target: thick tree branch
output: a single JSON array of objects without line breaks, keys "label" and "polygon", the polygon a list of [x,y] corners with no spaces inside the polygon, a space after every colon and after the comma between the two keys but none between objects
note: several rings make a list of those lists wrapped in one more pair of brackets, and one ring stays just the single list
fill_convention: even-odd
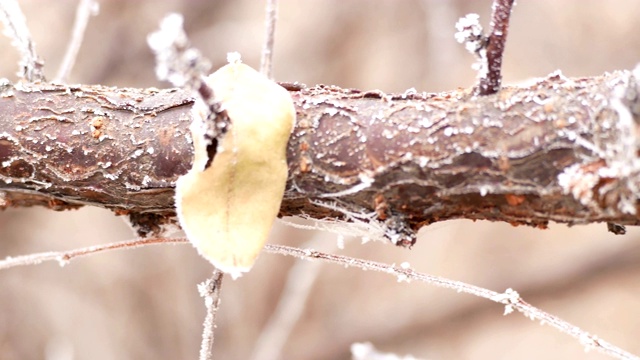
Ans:
[{"label": "thick tree branch", "polygon": [[[619,224],[637,224],[638,166],[636,128],[639,110],[636,80],[628,71],[589,78],[567,79],[557,72],[526,87],[505,87],[496,95],[476,96],[470,89],[446,93],[393,95],[323,86],[309,88],[285,83],[296,103],[298,120],[288,148],[290,177],[280,215],[307,215],[315,218],[343,215],[327,207],[337,207],[392,226],[408,225],[414,230],[428,223],[455,218],[482,219],[545,227],[550,220],[570,224],[609,221]],[[89,204],[135,215],[139,223],[173,215],[173,183],[191,167],[192,151],[188,133],[192,100],[180,90],[124,89],[89,86],[2,83],[0,95],[0,207],[42,205],[58,210]]]}]

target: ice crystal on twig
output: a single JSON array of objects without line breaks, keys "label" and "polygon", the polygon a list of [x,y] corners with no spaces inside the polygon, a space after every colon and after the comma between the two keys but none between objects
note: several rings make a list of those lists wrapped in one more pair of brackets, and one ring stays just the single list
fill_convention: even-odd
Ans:
[{"label": "ice crystal on twig", "polygon": [[2,0],[0,3],[0,20],[4,26],[4,34],[12,40],[12,45],[19,51],[21,58],[19,63],[20,69],[17,76],[30,82],[37,82],[45,80],[43,69],[44,61],[36,54],[35,44],[28,29],[24,15],[20,8],[19,4],[14,0]]}]

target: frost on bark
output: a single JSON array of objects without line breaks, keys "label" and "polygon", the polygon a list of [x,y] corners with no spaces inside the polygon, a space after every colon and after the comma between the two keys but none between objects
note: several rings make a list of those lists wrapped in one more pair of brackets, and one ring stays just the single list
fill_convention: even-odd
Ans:
[{"label": "frost on bark", "polygon": [[[629,71],[569,80],[557,72],[525,87],[504,87],[496,95],[476,96],[471,89],[435,94],[418,93],[388,94],[321,86],[310,88],[285,83],[296,104],[298,121],[288,146],[289,179],[280,215],[307,215],[314,218],[360,214],[365,218],[378,220],[400,231],[414,231],[426,224],[454,218],[482,219],[543,227],[550,221],[572,224],[608,221],[628,225],[638,225],[637,198],[639,184],[636,130],[640,108],[637,83]],[[150,232],[160,219],[169,219],[174,214],[173,187],[176,179],[191,167],[192,151],[188,130],[192,100],[181,90],[131,89],[43,84],[11,84],[5,81],[0,88],[0,207],[42,205],[59,210],[85,205],[99,206],[132,216],[136,222],[147,223]]]}]

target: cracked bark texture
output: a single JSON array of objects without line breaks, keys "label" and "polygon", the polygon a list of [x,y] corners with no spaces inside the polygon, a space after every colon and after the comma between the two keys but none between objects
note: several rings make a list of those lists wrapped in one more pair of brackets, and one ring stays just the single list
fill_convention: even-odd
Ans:
[{"label": "cracked bark texture", "polygon": [[[412,232],[426,224],[454,218],[481,219],[544,227],[551,221],[572,224],[607,221],[630,225],[638,224],[636,130],[638,104],[637,85],[631,72],[617,72],[597,77],[570,79],[556,73],[524,87],[506,87],[494,96],[475,96],[470,89],[436,94],[419,93],[389,94],[343,89],[330,86],[303,87],[286,83],[296,105],[298,121],[287,150],[290,175],[280,215],[344,216],[334,208],[375,218],[394,230]],[[174,212],[173,195],[174,181],[191,167],[192,151],[189,135],[191,97],[181,90],[134,89],[44,84],[11,84],[4,80],[0,94],[0,207],[42,205],[58,210],[90,205],[111,209],[120,214],[131,214],[135,222],[152,226],[161,218],[170,219]]]}]

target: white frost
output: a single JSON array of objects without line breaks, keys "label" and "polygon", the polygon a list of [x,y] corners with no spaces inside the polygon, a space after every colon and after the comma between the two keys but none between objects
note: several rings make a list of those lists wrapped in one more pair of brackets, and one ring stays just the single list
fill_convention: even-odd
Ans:
[{"label": "white frost", "polygon": [[381,352],[375,348],[372,344],[368,342],[362,343],[353,343],[350,348],[352,360],[420,360],[411,355],[402,356],[391,353],[385,353]]}]

